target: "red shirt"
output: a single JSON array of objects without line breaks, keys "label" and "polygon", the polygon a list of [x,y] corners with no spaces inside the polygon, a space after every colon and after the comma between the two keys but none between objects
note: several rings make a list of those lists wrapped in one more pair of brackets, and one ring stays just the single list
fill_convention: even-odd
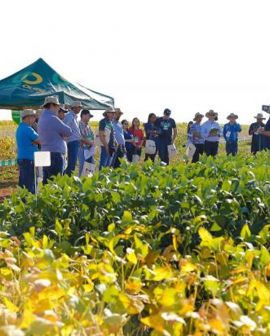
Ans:
[{"label": "red shirt", "polygon": [[144,135],[143,131],[140,129],[136,129],[132,127],[128,129],[130,130],[129,131],[133,136],[133,137],[137,138],[134,144],[137,147],[141,147],[143,145]]}]

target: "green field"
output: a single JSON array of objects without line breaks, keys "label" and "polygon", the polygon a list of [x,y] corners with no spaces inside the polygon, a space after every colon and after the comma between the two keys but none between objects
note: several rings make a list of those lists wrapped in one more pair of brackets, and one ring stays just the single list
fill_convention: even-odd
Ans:
[{"label": "green field", "polygon": [[42,188],[37,198],[23,190],[18,191],[0,205],[0,335],[42,335],[169,336],[205,336],[210,335],[261,336],[270,335],[270,255],[269,251],[270,207],[270,157],[267,151],[254,157],[244,154],[234,157],[203,158],[202,162],[190,165],[180,161],[168,167],[153,165],[149,162],[139,165],[125,165],[119,170],[105,169],[91,178],[61,177]]}]

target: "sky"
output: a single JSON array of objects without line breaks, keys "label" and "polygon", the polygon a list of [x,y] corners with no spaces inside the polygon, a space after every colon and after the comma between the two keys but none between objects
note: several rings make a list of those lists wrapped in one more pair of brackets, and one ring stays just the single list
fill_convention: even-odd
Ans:
[{"label": "sky", "polygon": [[[125,113],[124,117],[130,120],[135,116],[145,121],[149,113],[161,114],[166,107],[172,109],[172,117],[179,121],[190,121],[196,112],[206,113],[210,108],[218,112],[220,122],[224,123],[228,114],[233,112],[239,115],[239,123],[251,123],[263,104],[270,104],[269,12],[270,4],[268,0],[135,0],[38,0],[10,0],[0,2],[0,29],[1,33],[0,72],[0,80],[30,64],[41,57],[65,78],[82,84],[94,90],[113,96],[117,107],[121,108]],[[0,111],[0,119],[9,118],[9,113]],[[95,111],[95,119],[101,118],[101,112]]]}]

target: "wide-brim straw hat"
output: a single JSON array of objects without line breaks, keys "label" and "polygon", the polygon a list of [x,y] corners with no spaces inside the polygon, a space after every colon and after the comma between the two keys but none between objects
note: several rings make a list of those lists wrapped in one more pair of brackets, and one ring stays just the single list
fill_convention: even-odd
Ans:
[{"label": "wide-brim straw hat", "polygon": [[46,105],[52,103],[50,104],[60,105],[59,101],[57,96],[47,96],[47,98],[46,96],[43,104],[42,107],[44,107]]},{"label": "wide-brim straw hat", "polygon": [[103,114],[103,116],[105,116],[106,118],[107,114],[108,113],[115,113],[115,109],[113,108],[109,108],[105,110]]},{"label": "wide-brim straw hat", "polygon": [[79,101],[73,101],[70,105],[71,108],[80,107],[82,107],[82,103]]},{"label": "wide-brim straw hat", "polygon": [[196,119],[200,117],[203,118],[204,116],[204,115],[198,112],[197,112],[194,117],[193,120],[194,121],[198,120]]},{"label": "wide-brim straw hat", "polygon": [[266,119],[263,115],[262,113],[257,113],[257,116],[254,116],[254,118],[259,119],[265,120]]},{"label": "wide-brim straw hat", "polygon": [[219,114],[213,110],[209,110],[206,114],[206,117],[213,116],[215,117]]},{"label": "wide-brim straw hat", "polygon": [[227,119],[234,118],[234,119],[238,119],[238,115],[234,114],[235,113],[230,113],[227,117]]},{"label": "wide-brim straw hat", "polygon": [[21,117],[22,119],[28,116],[36,116],[36,114],[34,110],[30,109],[26,109],[21,112]]},{"label": "wide-brim straw hat", "polygon": [[123,113],[120,108],[116,108],[114,109],[115,113],[118,113],[123,114]]}]

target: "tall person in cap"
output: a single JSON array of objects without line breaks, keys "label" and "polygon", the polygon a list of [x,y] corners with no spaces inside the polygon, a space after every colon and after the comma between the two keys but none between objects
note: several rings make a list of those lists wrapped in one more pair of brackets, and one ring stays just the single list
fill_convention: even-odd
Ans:
[{"label": "tall person in cap", "polygon": [[252,137],[251,148],[251,153],[255,154],[259,151],[261,151],[264,149],[265,145],[265,136],[260,132],[259,134],[258,130],[264,128],[265,126],[264,122],[262,121],[266,119],[263,115],[262,113],[258,113],[254,118],[256,118],[257,121],[256,122],[251,124],[249,128],[249,135],[253,136]]},{"label": "tall person in cap", "polygon": [[193,121],[195,122],[191,124],[189,131],[189,139],[192,144],[196,147],[196,150],[193,156],[192,161],[194,163],[199,161],[199,157],[204,153],[204,141],[205,141],[202,135],[202,128],[201,123],[204,116],[204,115],[199,112],[195,114]]},{"label": "tall person in cap", "polygon": [[112,157],[115,151],[116,142],[115,137],[115,133],[112,121],[114,117],[115,112],[113,108],[108,108],[103,114],[104,118],[99,122],[99,137],[101,145],[100,162],[99,168],[100,170],[104,167],[106,167],[110,166],[112,161]]},{"label": "tall person in cap", "polygon": [[236,114],[232,113],[226,118],[230,121],[224,125],[223,131],[223,135],[226,142],[226,151],[227,155],[231,155],[235,156],[237,154],[238,150],[238,135],[242,130],[241,131],[241,126],[235,121],[239,118]]},{"label": "tall person in cap", "polygon": [[17,155],[17,160],[19,168],[19,186],[23,188],[24,187],[29,191],[34,194],[35,192],[34,156],[34,152],[38,151],[38,146],[40,143],[38,135],[36,131],[32,127],[35,121],[36,116],[33,110],[27,109],[22,112],[21,115],[22,120],[18,127],[16,131]]},{"label": "tall person in cap", "polygon": [[61,121],[58,116],[58,112],[60,107],[60,104],[57,97],[53,96],[49,96],[45,98],[43,106],[44,110],[40,117],[38,125],[38,132],[41,144],[41,151],[49,151],[51,156],[51,166],[43,168],[43,183],[46,184],[49,178],[58,174],[62,175],[64,168],[64,157],[66,150],[66,144],[64,140],[65,137],[69,137],[72,133],[71,128]]},{"label": "tall person in cap", "polygon": [[81,112],[80,116],[81,120],[79,121],[79,125],[81,137],[81,141],[79,151],[79,176],[81,176],[83,169],[84,163],[86,162],[94,164],[95,163],[94,158],[94,134],[89,124],[90,118],[94,117],[93,116],[89,110],[85,109],[84,108]]},{"label": "tall person in cap", "polygon": [[74,101],[71,105],[71,109],[66,115],[64,119],[64,123],[70,127],[72,131],[72,132],[71,136],[67,138],[67,167],[65,171],[66,174],[70,176],[74,171],[75,170],[77,161],[81,138],[80,130],[79,126],[78,115],[82,109],[82,104],[78,101]]},{"label": "tall person in cap", "polygon": [[125,142],[124,131],[120,119],[123,114],[123,113],[120,108],[115,108],[115,113],[113,121],[113,124],[117,146],[116,150],[113,156],[112,166],[117,169],[120,165],[120,159],[125,157],[126,153]]},{"label": "tall person in cap", "polygon": [[161,161],[167,163],[165,164],[169,164],[169,161],[168,146],[173,144],[177,136],[177,130],[175,120],[170,117],[171,115],[171,110],[167,108],[164,111],[163,117],[161,117],[156,120],[156,125],[158,134],[157,143],[156,141],[159,156]]},{"label": "tall person in cap", "polygon": [[205,152],[207,156],[216,156],[218,152],[218,149],[221,132],[221,128],[217,122],[218,113],[214,112],[213,110],[209,110],[206,114],[207,119],[209,120],[207,121],[203,124],[201,129],[202,135],[205,141]]}]

